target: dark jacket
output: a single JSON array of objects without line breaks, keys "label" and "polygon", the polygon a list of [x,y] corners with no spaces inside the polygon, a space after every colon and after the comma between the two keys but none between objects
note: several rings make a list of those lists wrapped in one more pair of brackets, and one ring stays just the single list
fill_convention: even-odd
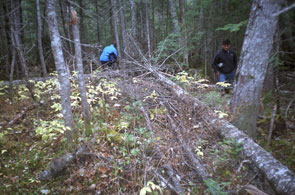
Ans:
[{"label": "dark jacket", "polygon": [[[227,74],[232,72],[236,70],[237,66],[237,57],[235,53],[231,50],[225,51],[222,49],[217,52],[217,53],[214,57],[212,63],[212,68],[213,68],[215,73],[219,72]],[[221,63],[223,63],[223,65],[221,68],[217,65]]]}]

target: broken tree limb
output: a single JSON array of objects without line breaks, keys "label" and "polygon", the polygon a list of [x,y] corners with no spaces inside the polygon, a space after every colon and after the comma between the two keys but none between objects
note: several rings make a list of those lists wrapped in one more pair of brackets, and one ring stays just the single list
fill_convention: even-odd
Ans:
[{"label": "broken tree limb", "polygon": [[4,126],[8,126],[8,127],[12,125],[17,121],[24,116],[27,111],[31,110],[36,107],[40,105],[39,103],[34,103],[34,104],[24,107],[24,109],[18,114],[9,122]]},{"label": "broken tree limb", "polygon": [[271,122],[270,124],[268,137],[267,141],[267,145],[270,145],[271,141],[272,134],[275,120],[275,116],[277,111],[277,106],[278,108],[277,103],[274,107],[272,114]]},{"label": "broken tree limb", "polygon": [[180,194],[184,192],[185,191],[183,187],[181,186],[180,182],[180,178],[174,171],[172,166],[170,166],[172,165],[168,163],[163,166],[166,171],[167,175],[168,175],[170,180],[174,183],[175,189],[176,189],[178,194]]},{"label": "broken tree limb", "polygon": [[179,189],[178,189],[172,184],[163,176],[154,168],[152,169],[153,171],[164,184],[166,185],[173,191],[177,194],[182,194],[183,192],[184,191],[179,191]]},{"label": "broken tree limb", "polygon": [[[162,181],[173,191],[177,194],[181,194],[185,191],[183,187],[180,184],[180,179],[179,181],[178,177],[174,176],[175,175],[172,167],[170,163],[169,162],[165,162],[167,163],[162,167],[166,170],[169,177],[172,180],[173,184],[172,184],[167,180],[160,174],[154,168],[153,170]],[[144,114],[148,129],[151,131],[153,131],[152,129],[152,125],[147,113],[143,106],[141,106],[140,109],[143,113]],[[162,157],[162,154],[158,148],[155,148],[156,152],[160,154]]]},{"label": "broken tree limb", "polygon": [[195,156],[192,151],[190,146],[183,141],[181,132],[180,131],[177,127],[172,118],[170,115],[171,114],[168,114],[168,118],[173,128],[177,138],[181,144],[182,148],[188,159],[191,164],[191,166],[196,173],[202,181],[204,181],[208,179],[210,177],[206,169],[202,164]]},{"label": "broken tree limb", "polygon": [[237,142],[241,142],[243,145],[243,153],[246,158],[250,159],[255,166],[263,173],[278,194],[295,194],[295,175],[287,167],[283,165],[277,160],[268,152],[261,147],[243,132],[234,126],[229,122],[223,119],[219,119],[217,115],[213,113],[213,111],[206,106],[196,98],[191,95],[179,86],[149,66],[147,69],[153,73],[157,78],[174,92],[180,100],[189,100],[193,102],[194,111],[198,113],[206,123],[214,127],[218,130],[222,137],[229,139],[234,138]]},{"label": "broken tree limb", "polygon": [[69,154],[66,154],[62,156],[59,158],[54,159],[50,164],[48,169],[41,172],[40,177],[39,175],[39,180],[43,181],[52,179],[53,178],[63,174],[67,167],[68,167],[72,164],[79,159],[80,159],[90,152],[89,151],[89,150],[85,145],[74,152]]}]

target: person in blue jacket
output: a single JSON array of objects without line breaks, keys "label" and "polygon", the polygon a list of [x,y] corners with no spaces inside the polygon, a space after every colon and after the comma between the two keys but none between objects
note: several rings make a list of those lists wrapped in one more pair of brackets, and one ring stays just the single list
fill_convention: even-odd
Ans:
[{"label": "person in blue jacket", "polygon": [[110,45],[105,47],[102,52],[100,56],[100,61],[102,65],[102,68],[105,69],[106,67],[110,67],[110,68],[114,69],[114,63],[116,62],[118,53],[117,55],[116,43],[114,43]]}]

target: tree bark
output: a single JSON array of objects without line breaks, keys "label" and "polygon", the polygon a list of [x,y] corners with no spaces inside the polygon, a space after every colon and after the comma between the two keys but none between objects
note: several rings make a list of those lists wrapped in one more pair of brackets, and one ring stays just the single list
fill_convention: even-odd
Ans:
[{"label": "tree bark", "polygon": [[126,28],[125,24],[124,9],[124,4],[122,4],[122,0],[118,0],[119,6],[120,20],[121,28],[122,42],[123,42],[122,46],[123,52],[122,51],[122,56],[124,56],[124,51],[126,50],[127,44]]},{"label": "tree bark", "polygon": [[137,26],[136,11],[136,5],[135,0],[130,0],[131,18],[131,27],[132,35],[135,40],[137,40]]},{"label": "tree bark", "polygon": [[4,62],[6,66],[4,67],[7,74],[8,76],[9,74],[9,68],[10,70],[9,63],[9,56],[10,58],[9,52],[9,48],[7,40],[8,40],[7,33],[8,33],[6,27],[5,22],[6,16],[5,18],[6,12],[4,8],[4,0],[1,4],[0,2],[0,13],[2,13],[0,19],[0,25],[2,41],[1,42],[1,51],[3,52],[3,56],[0,56],[0,57],[4,57]]},{"label": "tree bark", "polygon": [[58,78],[60,86],[59,85],[59,90],[61,98],[62,112],[65,123],[65,126],[70,128],[71,129],[66,131],[66,136],[69,142],[72,143],[72,132],[74,128],[74,123],[72,115],[70,95],[70,85],[69,74],[66,67],[64,60],[61,42],[60,35],[58,29],[58,23],[56,17],[55,4],[55,0],[48,0],[47,3],[47,11],[48,25],[51,42],[51,46],[55,62],[56,69],[58,73]]},{"label": "tree bark", "polygon": [[96,27],[97,35],[97,42],[100,42],[101,38],[100,37],[100,24],[99,17],[100,19],[99,15],[99,11],[98,0],[95,0],[95,4],[96,14],[96,23],[97,27],[96,25],[97,29]]},{"label": "tree bark", "polygon": [[118,28],[118,23],[119,25],[118,21],[117,8],[116,3],[117,5],[117,0],[111,0],[112,13],[113,13],[114,24],[115,34],[117,46],[118,56],[118,60],[120,60],[121,56],[121,51],[120,42]]},{"label": "tree bark", "polygon": [[[186,24],[185,16],[186,8],[186,1],[184,0],[180,0],[181,15],[182,31],[183,35],[182,40],[184,48],[183,55],[183,62],[187,65],[189,65],[188,57],[187,42],[188,37],[187,39]],[[205,76],[207,71],[206,70],[206,66],[205,69]]]},{"label": "tree bark", "polygon": [[89,39],[88,28],[87,21],[85,20],[84,13],[84,6],[82,2],[84,1],[80,0],[79,1],[79,7],[80,5],[79,14],[81,19],[80,20],[80,24],[81,28],[82,40],[81,38],[82,43],[89,43]]},{"label": "tree bark", "polygon": [[11,10],[12,8],[10,19],[11,24],[10,28],[12,33],[11,34],[11,38],[13,46],[16,49],[20,62],[26,83],[26,87],[27,87],[31,95],[31,97],[34,101],[35,99],[33,91],[33,87],[29,81],[29,76],[27,62],[26,64],[26,59],[24,53],[22,40],[21,35],[21,31],[22,33],[20,21],[21,16],[18,15],[21,13],[20,8],[21,5],[19,1],[13,2],[15,1],[11,1]]},{"label": "tree bark", "polygon": [[14,2],[15,1],[11,1],[11,17],[10,22],[12,22],[12,26],[11,31],[12,29],[12,35],[14,40],[13,42],[18,54],[22,69],[26,79],[27,81],[29,76],[28,74],[28,70],[25,57],[23,51],[23,46],[21,40],[21,32],[20,15],[19,17],[20,11],[19,12],[20,8],[20,5],[18,1]]},{"label": "tree bark", "polygon": [[[172,21],[173,25],[173,33],[175,33],[178,37],[180,33],[180,28],[179,21],[178,21],[176,8],[174,0],[169,0],[169,7]],[[177,39],[180,44],[180,39],[179,38]]]},{"label": "tree bark", "polygon": [[36,7],[37,11],[36,9],[37,15],[37,36],[38,46],[39,56],[41,64],[42,72],[44,77],[48,76],[46,67],[44,59],[43,51],[42,40],[42,24],[40,10],[40,0],[36,0]]},{"label": "tree bark", "polygon": [[114,40],[116,38],[114,32],[113,17],[113,8],[112,4],[113,6],[112,0],[109,0],[110,8],[109,13],[109,17],[110,31],[112,40]]},{"label": "tree bark", "polygon": [[[89,107],[87,100],[86,88],[84,78],[82,55],[80,41],[80,37],[79,32],[77,14],[75,10],[71,9],[72,17],[72,25],[75,49],[76,68],[78,72],[78,78],[79,88],[81,100],[82,109],[83,117],[85,125],[86,135],[89,136],[92,134],[91,125],[91,118],[90,114]],[[73,21],[77,21],[77,22],[73,22]]]},{"label": "tree bark", "polygon": [[276,0],[257,0],[253,1],[248,24],[242,49],[236,77],[237,79],[236,84],[234,88],[233,95],[231,102],[231,108],[234,114],[240,116],[233,122],[238,128],[244,130],[251,137],[256,137],[256,132],[257,118],[259,111],[260,99],[269,59],[275,33],[278,17],[271,15],[281,8],[280,1]]},{"label": "tree bark", "polygon": [[150,33],[149,28],[150,30],[149,19],[149,5],[148,0],[145,0],[145,12],[146,18],[145,16],[146,20],[146,36],[147,42],[148,52],[148,56],[150,60],[151,57],[151,44],[150,37]]},{"label": "tree bark", "polygon": [[67,21],[71,20],[69,18],[70,15],[69,10],[69,1],[67,0],[66,1],[60,0],[59,3],[61,18],[63,26],[64,35],[68,40],[64,40],[63,41],[65,45],[65,47],[71,55],[72,53],[73,55],[73,51],[72,44],[69,40],[70,40],[71,40],[70,27],[67,23],[66,25],[66,21]]}]

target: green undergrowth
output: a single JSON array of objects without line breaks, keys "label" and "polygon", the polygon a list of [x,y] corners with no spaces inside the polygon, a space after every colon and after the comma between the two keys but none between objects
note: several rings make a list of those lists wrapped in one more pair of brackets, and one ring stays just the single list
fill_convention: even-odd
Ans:
[{"label": "green undergrowth", "polygon": [[[145,118],[139,109],[150,102],[155,103],[158,97],[154,90],[141,101],[123,95],[117,86],[117,80],[110,80],[103,78],[96,81],[87,80],[87,96],[92,118],[91,123],[92,136],[88,136],[83,123],[78,84],[71,77],[71,102],[75,124],[74,145],[72,149],[68,147],[68,143],[64,135],[66,130],[61,113],[60,98],[57,79],[52,79],[42,82],[34,82],[34,92],[36,101],[40,102],[40,106],[29,111],[9,127],[5,125],[25,108],[33,103],[27,88],[23,85],[14,88],[12,97],[8,97],[8,88],[0,88],[0,112],[6,114],[1,114],[0,119],[0,181],[3,186],[0,190],[0,194],[86,194],[90,193],[113,194],[135,194],[139,192],[143,194],[161,194],[166,192],[155,177],[147,177],[145,168],[150,166],[149,156],[158,142],[166,146],[169,141],[156,135],[145,128]],[[204,187],[192,185],[186,187],[187,191],[197,194],[206,190],[206,194],[226,194],[232,187],[247,182],[243,176],[247,173],[248,167],[242,164],[239,155],[241,151],[241,144],[231,140],[220,140],[214,142],[213,138],[210,142],[206,140],[199,141],[194,144],[195,154],[201,158],[206,157],[208,166],[213,168],[213,177],[205,182]],[[181,72],[171,79],[183,87],[215,111],[221,118],[230,116],[228,108],[231,94],[222,95],[218,89],[208,89],[208,81],[197,77],[190,77],[186,72]],[[68,153],[88,143],[92,138],[96,138],[94,142],[88,146],[91,152],[112,160],[88,159],[71,166],[64,175],[48,181],[39,181],[39,175],[41,171],[47,169],[51,162]],[[265,137],[261,139],[260,144],[264,146],[289,167],[294,170],[294,148],[291,141],[295,135],[291,133],[274,140],[269,148],[265,144]],[[159,107],[149,107],[148,114],[151,121],[161,119],[166,122],[167,109]]]},{"label": "green undergrowth", "polygon": [[[123,97],[116,85],[116,80],[100,79],[98,82],[88,81],[87,90],[88,103],[89,103],[92,116],[92,132],[96,139],[95,144],[89,146],[92,151],[100,153],[106,157],[115,159],[117,161],[109,163],[105,162],[96,163],[92,160],[87,160],[76,165],[65,175],[47,182],[39,181],[39,175],[41,171],[47,169],[53,159],[57,159],[64,154],[73,152],[72,148],[69,151],[67,141],[64,136],[66,129],[62,120],[60,98],[58,90],[58,83],[56,79],[51,79],[44,82],[38,82],[34,83],[34,92],[36,100],[41,103],[38,108],[27,112],[24,117],[20,119],[10,127],[4,126],[13,118],[26,106],[32,104],[29,92],[25,86],[21,85],[14,88],[14,93],[11,99],[8,97],[6,89],[2,89],[0,96],[0,101],[6,105],[1,108],[1,113],[7,113],[7,115],[1,115],[0,149],[1,161],[0,181],[3,187],[0,190],[0,194],[51,194],[78,193],[85,192],[94,185],[98,191],[106,191],[110,193],[112,188],[122,192],[130,190],[139,191],[141,187],[141,179],[137,180],[131,176],[130,182],[120,182],[128,186],[114,187],[118,179],[131,173],[126,172],[128,166],[140,169],[145,162],[141,155],[150,147],[155,140],[153,134],[142,126],[144,119],[142,114],[138,113],[139,107],[144,103]],[[75,135],[74,148],[78,148],[83,145],[88,143],[91,138],[86,136],[83,122],[81,114],[80,99],[77,83],[71,77],[71,99],[76,131]],[[110,186],[105,189],[105,185]]]}]

